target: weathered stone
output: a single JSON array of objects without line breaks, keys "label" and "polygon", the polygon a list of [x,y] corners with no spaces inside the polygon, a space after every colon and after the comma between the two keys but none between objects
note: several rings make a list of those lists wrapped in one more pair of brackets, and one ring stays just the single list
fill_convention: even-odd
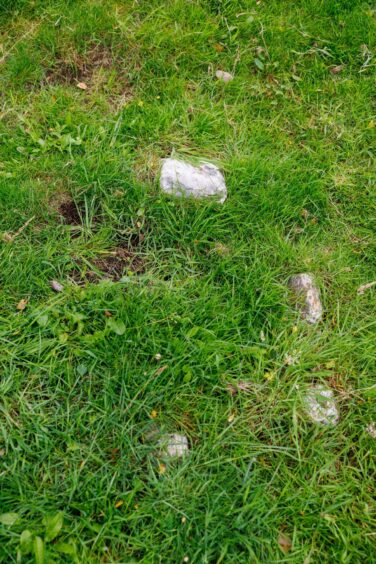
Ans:
[{"label": "weathered stone", "polygon": [[51,280],[50,282],[50,286],[52,289],[53,290],[58,293],[62,292],[64,288],[62,284],[55,280]]},{"label": "weathered stone", "polygon": [[339,418],[339,414],[333,395],[333,391],[321,385],[316,385],[309,389],[305,394],[303,400],[304,408],[306,413],[313,422],[324,425],[337,425]]},{"label": "weathered stone", "polygon": [[160,450],[160,454],[168,458],[181,458],[189,453],[189,446],[187,437],[185,435],[175,434],[165,434],[159,439],[158,444]]},{"label": "weathered stone", "polygon": [[221,81],[225,83],[227,83],[233,80],[233,78],[234,78],[232,74],[228,72],[220,70],[217,70],[215,74],[216,78]]},{"label": "weathered stone", "polygon": [[166,193],[175,195],[180,197],[185,196],[197,198],[212,198],[222,203],[227,199],[227,190],[224,177],[218,168],[213,164],[204,162],[198,166],[194,166],[190,163],[170,158],[166,158],[163,162],[160,180],[161,189]]},{"label": "weathered stone", "polygon": [[313,324],[318,322],[321,320],[323,311],[320,296],[320,292],[314,281],[313,276],[303,273],[291,277],[288,284],[295,294],[298,301],[298,306],[301,311],[303,318],[309,323]]},{"label": "weathered stone", "polygon": [[374,439],[376,439],[376,424],[374,423],[370,423],[366,428],[367,433]]}]

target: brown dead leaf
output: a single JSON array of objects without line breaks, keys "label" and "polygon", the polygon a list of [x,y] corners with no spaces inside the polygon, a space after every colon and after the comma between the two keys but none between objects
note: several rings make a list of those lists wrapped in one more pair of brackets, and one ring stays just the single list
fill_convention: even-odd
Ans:
[{"label": "brown dead leaf", "polygon": [[2,234],[2,240],[5,242],[11,242],[13,241],[13,237],[10,233],[6,232]]},{"label": "brown dead leaf", "polygon": [[107,317],[112,317],[112,313],[107,310],[105,310],[104,315]]},{"label": "brown dead leaf", "polygon": [[21,311],[23,311],[26,307],[28,303],[28,300],[26,299],[21,299],[19,303],[17,304],[16,308]]},{"label": "brown dead leaf", "polygon": [[77,83],[77,88],[78,88],[82,90],[87,90],[88,87],[86,83],[82,82],[78,82],[80,83]]},{"label": "brown dead leaf", "polygon": [[341,65],[334,66],[329,69],[331,73],[331,74],[335,75],[340,73],[343,70],[344,66],[343,64],[339,64]]},{"label": "brown dead leaf", "polygon": [[214,46],[214,50],[215,49],[217,53],[223,52],[224,48],[224,46],[222,44],[218,43],[217,42]]},{"label": "brown dead leaf", "polygon": [[278,544],[282,551],[286,554],[290,551],[292,546],[292,542],[289,536],[288,536],[284,533],[280,533],[278,539]]}]

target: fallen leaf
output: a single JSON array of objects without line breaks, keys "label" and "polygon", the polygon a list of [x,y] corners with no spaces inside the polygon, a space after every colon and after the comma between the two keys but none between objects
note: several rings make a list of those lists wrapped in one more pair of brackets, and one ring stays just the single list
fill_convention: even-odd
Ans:
[{"label": "fallen leaf", "polygon": [[152,410],[151,414],[150,415],[151,418],[153,419],[157,418],[158,414],[159,413],[155,410]]},{"label": "fallen leaf", "polygon": [[219,43],[216,43],[214,46],[215,51],[218,53],[222,52],[224,50],[224,46]]},{"label": "fallen leaf", "polygon": [[162,463],[160,463],[158,468],[159,474],[163,475],[164,473],[165,475],[166,469],[166,465]]},{"label": "fallen leaf", "polygon": [[124,503],[124,501],[120,500],[115,503],[115,508],[117,508],[121,507]]},{"label": "fallen leaf", "polygon": [[278,539],[278,544],[282,551],[286,554],[290,551],[292,546],[292,542],[290,538],[285,534],[284,533],[280,533]]},{"label": "fallen leaf", "polygon": [[104,315],[107,317],[112,317],[112,313],[107,310],[105,310]]},{"label": "fallen leaf", "polygon": [[78,82],[80,83],[77,83],[77,87],[82,90],[87,90],[88,87],[86,83],[82,82]]},{"label": "fallen leaf", "polygon": [[111,458],[114,463],[117,459],[118,459],[120,451],[121,450],[117,447],[116,447],[111,450]]},{"label": "fallen leaf", "polygon": [[231,423],[233,422],[235,418],[235,414],[233,413],[231,414],[230,415],[227,420],[229,422],[227,423]]},{"label": "fallen leaf", "polygon": [[341,64],[330,68],[329,71],[330,69],[331,74],[338,74],[343,70],[344,66],[345,65]]},{"label": "fallen leaf", "polygon": [[376,285],[376,281],[374,281],[360,286],[357,290],[358,295],[360,295],[364,294],[365,291]]},{"label": "fallen leaf", "polygon": [[28,303],[28,300],[26,299],[21,299],[17,305],[16,308],[21,311],[23,311],[26,307]]},{"label": "fallen leaf", "polygon": [[50,283],[50,285],[51,289],[58,293],[62,292],[64,288],[62,284],[55,280],[51,280]]}]

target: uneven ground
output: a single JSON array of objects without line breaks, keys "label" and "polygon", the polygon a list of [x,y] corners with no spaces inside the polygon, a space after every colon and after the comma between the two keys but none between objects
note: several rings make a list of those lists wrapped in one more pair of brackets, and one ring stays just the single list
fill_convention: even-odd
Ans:
[{"label": "uneven ground", "polygon": [[[375,562],[375,442],[370,425],[375,421],[375,287],[358,296],[357,287],[375,280],[375,206],[371,147],[376,125],[371,106],[374,78],[375,9],[371,2],[354,0],[55,0],[0,0],[0,342],[0,562],[183,562]],[[229,198],[224,205],[162,197],[157,183],[161,156],[203,157],[219,164],[228,182]],[[286,286],[290,274],[311,271],[321,286],[325,315],[319,326],[307,326],[297,314]],[[334,391],[341,418],[336,427],[320,427],[307,420],[302,408],[302,393],[312,383],[326,384]],[[160,462],[152,436],[156,428],[189,436],[191,455],[176,463]],[[217,69],[233,72],[235,80],[225,85],[214,78]],[[65,286],[60,294],[50,289],[51,279]],[[239,380],[248,382],[237,394],[229,393]]]}]

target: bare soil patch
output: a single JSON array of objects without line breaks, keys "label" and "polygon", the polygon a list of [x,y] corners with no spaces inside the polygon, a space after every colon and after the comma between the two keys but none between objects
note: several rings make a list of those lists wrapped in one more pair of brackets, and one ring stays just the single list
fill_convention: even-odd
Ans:
[{"label": "bare soil patch", "polygon": [[81,218],[79,210],[76,204],[73,200],[68,200],[62,202],[59,206],[58,211],[60,215],[63,219],[65,224],[72,225],[81,225]]},{"label": "bare soil patch", "polygon": [[95,71],[101,68],[110,68],[115,61],[110,51],[103,46],[97,45],[83,56],[75,51],[70,51],[64,56],[58,57],[53,65],[46,73],[46,79],[48,83],[55,84],[75,85],[80,82],[90,81]]},{"label": "bare soil patch", "polygon": [[91,260],[92,269],[88,268],[83,262],[78,262],[78,267],[71,271],[70,276],[76,283],[81,284],[86,282],[97,283],[102,280],[106,280],[118,281],[129,272],[139,274],[145,271],[145,262],[143,258],[132,249],[124,245],[122,245],[105,252]]}]

